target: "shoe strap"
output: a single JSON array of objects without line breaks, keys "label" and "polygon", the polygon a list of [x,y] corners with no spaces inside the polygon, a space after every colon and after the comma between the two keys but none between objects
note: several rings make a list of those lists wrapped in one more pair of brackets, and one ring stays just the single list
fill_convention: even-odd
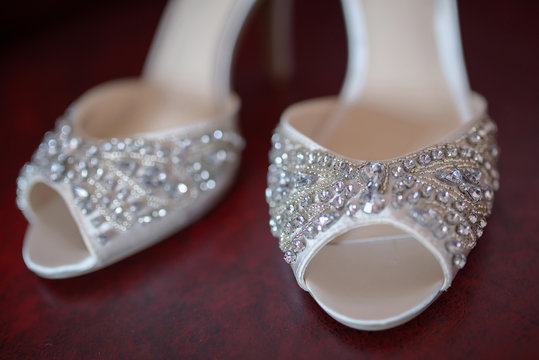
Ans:
[{"label": "shoe strap", "polygon": [[482,234],[493,205],[494,192],[499,186],[499,175],[496,167],[498,152],[495,136],[497,127],[483,110],[476,118],[466,123],[442,141],[398,158],[381,161],[365,161],[346,158],[330,151],[300,133],[287,122],[286,113],[273,135],[266,197],[270,207],[270,225],[273,235],[277,237],[286,262],[291,264],[300,286],[305,289],[304,275],[307,266],[321,248],[337,237],[355,228],[376,224],[390,224],[407,232],[423,244],[439,261],[444,273],[443,289],[447,289],[457,271],[465,265],[467,255]]},{"label": "shoe strap", "polygon": [[193,94],[218,109],[223,105],[231,91],[230,84],[231,65],[236,41],[248,15],[255,4],[255,0],[222,0],[218,1],[204,0],[172,0],[168,4],[164,12],[145,65],[143,77],[168,88]]}]

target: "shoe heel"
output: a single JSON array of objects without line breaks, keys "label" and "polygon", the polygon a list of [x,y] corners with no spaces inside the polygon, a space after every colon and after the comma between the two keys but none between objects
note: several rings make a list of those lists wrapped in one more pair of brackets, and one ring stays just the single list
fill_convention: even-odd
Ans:
[{"label": "shoe heel", "polygon": [[266,74],[268,74],[272,81],[278,84],[286,83],[291,78],[294,71],[294,59],[292,31],[292,24],[294,9],[292,0],[274,0],[266,3],[268,8],[264,9],[266,19],[265,23],[266,35],[265,44]]}]

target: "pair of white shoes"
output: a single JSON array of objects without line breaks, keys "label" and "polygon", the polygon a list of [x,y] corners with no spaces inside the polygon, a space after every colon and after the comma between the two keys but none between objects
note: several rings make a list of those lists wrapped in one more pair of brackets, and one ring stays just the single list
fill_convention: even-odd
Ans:
[{"label": "pair of white shoes", "polygon": [[[373,330],[391,328],[416,316],[447,288],[482,233],[492,207],[493,193],[498,187],[496,127],[487,115],[485,99],[469,90],[461,49],[455,0],[342,0],[348,33],[349,59],[346,79],[340,95],[298,103],[286,110],[273,136],[266,196],[270,209],[270,227],[299,283],[331,317],[353,328]],[[141,78],[111,82],[92,89],[75,102],[39,146],[31,161],[25,165],[18,180],[18,204],[30,223],[23,245],[23,257],[29,269],[46,278],[72,277],[100,269],[160,241],[199,218],[217,203],[232,182],[239,164],[243,141],[237,130],[238,98],[230,89],[230,68],[235,41],[255,0],[177,0],[168,4]]]}]

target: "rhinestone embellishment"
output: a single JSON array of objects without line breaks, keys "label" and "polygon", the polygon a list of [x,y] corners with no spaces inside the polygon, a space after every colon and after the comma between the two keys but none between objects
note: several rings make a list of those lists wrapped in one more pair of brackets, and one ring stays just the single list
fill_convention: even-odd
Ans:
[{"label": "rhinestone embellishment", "polygon": [[134,227],[144,225],[163,218],[173,209],[188,206],[203,193],[212,191],[219,186],[220,176],[231,162],[235,162],[243,145],[243,141],[239,135],[231,131],[215,130],[209,133],[193,134],[188,137],[171,135],[160,141],[141,138],[112,139],[105,141],[86,142],[75,136],[68,120],[59,120],[54,132],[48,132],[29,163],[25,164],[17,180],[17,204],[24,212],[27,206],[25,193],[31,180],[70,187],[73,201],[94,228],[98,241],[103,245],[114,239],[118,234]]},{"label": "rhinestone embellishment", "polygon": [[[440,242],[449,260],[457,270],[465,265],[467,252],[474,247],[486,224],[485,218],[490,214],[494,192],[500,176],[495,168],[497,152],[495,142],[495,126],[489,118],[479,120],[464,134],[450,143],[435,145],[403,158],[385,161],[354,162],[320,150],[309,150],[286,137],[279,126],[273,135],[266,198],[270,208],[270,224],[272,232],[279,240],[279,244],[287,263],[294,263],[300,253],[313,244],[319,234],[323,233],[343,219],[371,216],[375,217],[388,211],[408,214],[405,218],[422,227],[432,234],[431,241]],[[302,221],[295,221],[299,216]]]}]

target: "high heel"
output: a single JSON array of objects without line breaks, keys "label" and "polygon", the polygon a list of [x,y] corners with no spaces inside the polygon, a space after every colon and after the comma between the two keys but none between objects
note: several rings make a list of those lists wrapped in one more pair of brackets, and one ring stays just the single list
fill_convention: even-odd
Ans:
[{"label": "high heel", "polygon": [[307,291],[330,316],[350,327],[366,330],[387,329],[403,323],[416,316],[449,287],[458,270],[464,266],[469,252],[483,232],[500,181],[496,166],[498,151],[495,138],[496,127],[486,112],[486,102],[481,96],[470,91],[461,50],[456,4],[454,0],[343,0],[349,43],[349,60],[347,74],[340,96],[306,101],[292,106],[284,112],[273,137],[266,195],[270,209],[272,233],[277,237],[286,262],[290,264],[300,287]]},{"label": "high heel", "polygon": [[26,265],[38,275],[49,278],[65,278],[79,275],[100,269],[153,244],[193,222],[214,206],[230,185],[239,163],[243,140],[238,132],[236,122],[240,101],[230,88],[230,68],[234,46],[242,25],[255,0],[226,0],[220,1],[182,0],[169,3],[161,22],[141,78],[112,81],[92,89],[79,98],[60,119],[55,130],[47,134],[30,162],[24,166],[18,179],[18,205],[30,222],[24,241],[23,254]]}]

